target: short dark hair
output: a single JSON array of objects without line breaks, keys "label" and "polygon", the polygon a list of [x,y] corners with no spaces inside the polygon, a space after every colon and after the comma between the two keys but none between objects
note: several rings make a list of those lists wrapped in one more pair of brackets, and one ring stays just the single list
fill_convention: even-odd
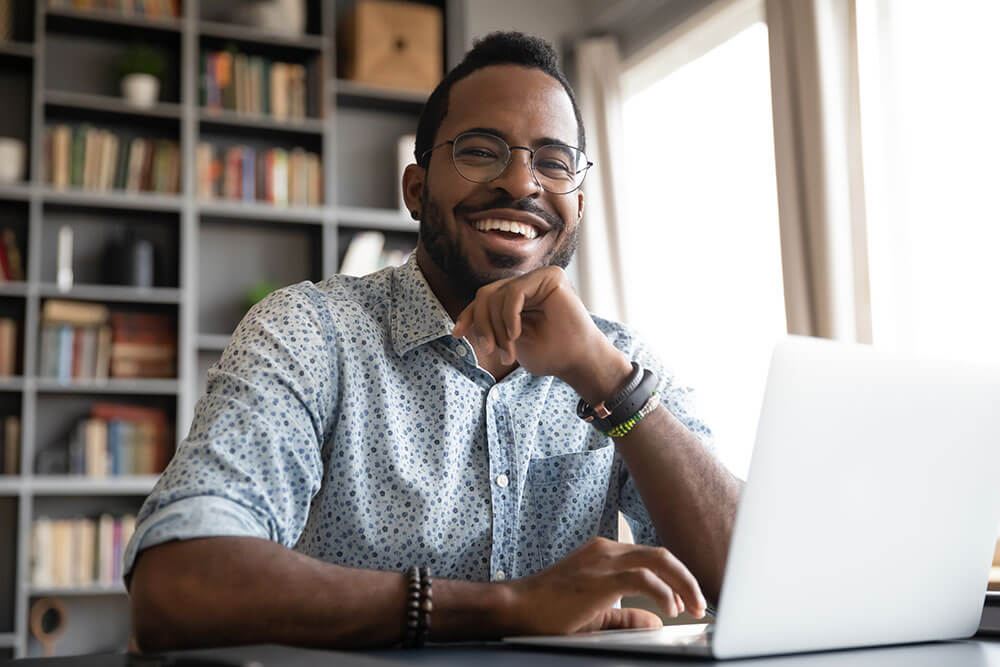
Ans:
[{"label": "short dark hair", "polygon": [[538,69],[555,78],[563,87],[571,101],[578,127],[577,141],[580,149],[585,151],[585,133],[582,117],[573,90],[560,67],[557,53],[550,43],[540,38],[513,31],[509,32],[493,32],[474,42],[473,47],[456,67],[449,71],[430,95],[422,110],[417,126],[415,153],[417,164],[426,167],[430,156],[423,155],[433,146],[434,138],[447,113],[450,91],[455,83],[475,71],[489,66],[511,64]]}]

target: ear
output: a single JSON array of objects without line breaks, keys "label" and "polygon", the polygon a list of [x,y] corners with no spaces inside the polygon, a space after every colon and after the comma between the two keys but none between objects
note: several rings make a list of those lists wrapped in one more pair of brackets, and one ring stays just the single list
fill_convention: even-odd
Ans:
[{"label": "ear", "polygon": [[417,211],[418,218],[423,204],[422,200],[424,185],[426,177],[426,169],[415,164],[409,164],[404,171],[402,179],[402,192],[406,206],[409,211]]},{"label": "ear", "polygon": [[577,214],[578,221],[581,220],[584,212],[584,194],[582,189],[577,191],[578,199],[578,216]]}]

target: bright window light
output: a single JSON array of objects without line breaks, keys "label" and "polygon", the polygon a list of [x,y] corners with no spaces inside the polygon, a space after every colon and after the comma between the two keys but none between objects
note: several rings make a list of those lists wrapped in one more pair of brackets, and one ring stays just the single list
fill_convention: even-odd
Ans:
[{"label": "bright window light", "polygon": [[771,350],[786,330],[782,281],[771,108],[767,27],[762,21],[723,37],[715,47],[661,76],[650,78],[647,65],[641,75],[624,74],[626,264],[627,308],[630,322],[660,354],[682,384],[695,388],[697,410],[713,430],[721,460],[738,476],[745,477],[748,468]]}]

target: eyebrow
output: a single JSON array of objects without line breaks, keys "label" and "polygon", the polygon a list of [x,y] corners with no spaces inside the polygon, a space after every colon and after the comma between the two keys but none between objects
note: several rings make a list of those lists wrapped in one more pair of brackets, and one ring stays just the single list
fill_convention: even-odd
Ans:
[{"label": "eyebrow", "polygon": [[[502,131],[495,128],[485,127],[473,127],[463,130],[460,134],[474,132],[493,135],[505,141],[509,145],[511,142],[508,136]],[[531,147],[535,148],[546,145],[556,145],[568,148],[576,148],[576,147],[561,140],[551,137],[541,137],[536,139],[532,142]]]}]

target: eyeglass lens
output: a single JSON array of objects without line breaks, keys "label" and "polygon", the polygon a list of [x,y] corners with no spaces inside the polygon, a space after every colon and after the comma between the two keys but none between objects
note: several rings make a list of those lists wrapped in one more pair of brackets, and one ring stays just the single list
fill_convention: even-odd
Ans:
[{"label": "eyeglass lens", "polygon": [[[453,156],[455,167],[463,177],[471,181],[483,183],[491,181],[500,176],[506,167],[510,156],[510,148],[501,138],[492,135],[479,133],[460,134],[454,141]],[[545,145],[535,151],[532,160],[532,168],[539,183],[545,190],[555,193],[568,193],[581,185],[586,172],[586,157],[581,151],[573,147],[558,145]]]}]

